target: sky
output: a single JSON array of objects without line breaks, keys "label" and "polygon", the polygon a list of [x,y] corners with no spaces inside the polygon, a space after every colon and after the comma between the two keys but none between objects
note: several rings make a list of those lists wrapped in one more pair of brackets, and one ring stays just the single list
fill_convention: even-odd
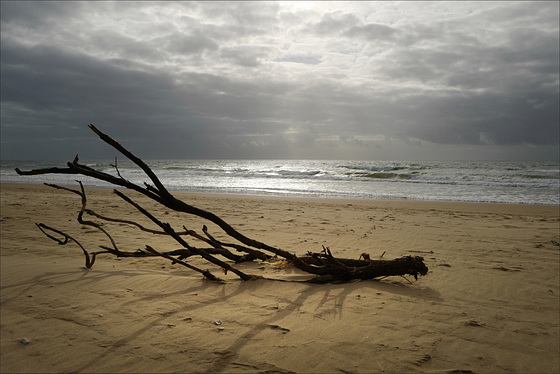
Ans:
[{"label": "sky", "polygon": [[112,159],[118,155],[86,126],[92,123],[143,159],[349,159],[372,160],[559,160],[559,1],[526,2],[512,1],[376,2],[261,2],[139,2],[1,1],[1,139],[0,158],[70,160],[78,153],[81,159]]}]

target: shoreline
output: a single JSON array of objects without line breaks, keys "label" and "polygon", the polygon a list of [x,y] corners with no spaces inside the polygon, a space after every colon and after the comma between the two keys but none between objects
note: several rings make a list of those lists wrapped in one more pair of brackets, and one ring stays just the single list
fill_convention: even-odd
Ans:
[{"label": "shoreline", "polygon": [[[219,197],[248,199],[282,200],[328,202],[337,202],[339,203],[352,202],[358,203],[363,202],[408,203],[430,204],[441,205],[454,204],[504,206],[519,206],[556,208],[560,210],[560,205],[548,204],[514,203],[492,202],[459,201],[449,200],[420,200],[404,198],[396,199],[387,199],[351,197],[337,197],[307,196],[265,194],[218,192],[211,192],[189,191],[178,189],[169,189],[169,191],[179,196],[180,195],[186,196],[191,195],[196,196]],[[4,185],[8,187],[27,186],[39,186],[48,187],[43,183],[24,183],[0,182],[0,191]],[[133,191],[128,189],[112,185],[106,187],[100,186],[90,187],[84,186],[85,190],[110,190],[117,189],[123,191]],[[63,184],[59,185],[71,188],[77,188],[79,184],[75,183],[75,185]]]},{"label": "shoreline", "polygon": [[[76,221],[81,205],[78,195],[37,184],[0,184],[1,212],[1,335],[0,372],[203,372],[354,373],[401,372],[554,373],[560,371],[560,219],[558,206],[446,202],[288,198],[172,192],[187,203],[216,214],[245,235],[300,255],[329,246],[335,256],[356,259],[365,251],[375,258],[391,259],[409,255],[422,255],[430,272],[410,283],[401,277],[337,284],[314,285],[297,282],[309,276],[290,267],[260,262],[232,264],[243,271],[279,280],[244,281],[196,257],[187,261],[226,280],[225,285],[203,280],[200,274],[160,258],[119,258],[100,254],[91,270],[84,270],[84,256],[76,244],[61,246],[42,235],[34,223],[42,222],[72,235],[90,252],[109,242],[103,234]],[[150,222],[108,189],[86,188],[89,208],[105,216],[134,220],[150,228]],[[130,225],[106,223],[105,227],[124,251],[151,245],[157,249],[177,249],[177,243],[169,238],[142,232]],[[126,195],[175,228],[184,226],[197,232],[209,222],[165,208],[132,190]],[[219,240],[232,241],[211,223],[208,231]],[[189,244],[200,245],[198,240],[188,238]]]}]

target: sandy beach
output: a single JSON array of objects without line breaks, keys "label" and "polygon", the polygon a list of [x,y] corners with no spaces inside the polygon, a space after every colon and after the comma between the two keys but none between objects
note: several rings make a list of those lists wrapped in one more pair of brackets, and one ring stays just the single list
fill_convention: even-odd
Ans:
[{"label": "sandy beach", "polygon": [[[200,259],[188,260],[227,280],[224,285],[206,280],[198,273],[162,258],[119,259],[109,255],[99,255],[92,269],[86,271],[81,250],[73,243],[62,247],[42,234],[34,223],[44,223],[74,236],[89,252],[109,243],[103,234],[75,221],[80,208],[80,196],[41,185],[1,184],[1,373],[75,372],[80,373],[378,373],[559,373],[559,294],[559,208],[555,206],[514,205],[405,201],[312,199],[176,193],[183,201],[216,214],[247,236],[300,255],[329,246],[335,256],[357,259],[363,251],[386,260],[408,255],[422,255],[430,272],[417,280],[392,277],[379,280],[320,285],[298,282],[311,276],[291,267],[259,262],[235,265],[241,270],[277,280],[244,281]],[[105,224],[123,251],[143,248],[146,244],[163,251],[180,247],[171,239],[139,231],[128,224]],[[134,220],[153,228],[149,221],[107,189],[92,189],[88,192],[88,207],[105,216]],[[163,221],[201,232],[203,220],[168,210],[131,191],[124,192]],[[227,238],[215,225],[208,224],[209,232],[222,240]]]}]

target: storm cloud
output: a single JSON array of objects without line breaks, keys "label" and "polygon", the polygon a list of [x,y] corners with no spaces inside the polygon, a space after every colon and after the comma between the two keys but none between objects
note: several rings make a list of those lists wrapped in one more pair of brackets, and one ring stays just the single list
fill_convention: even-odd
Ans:
[{"label": "storm cloud", "polygon": [[115,152],[102,144],[86,126],[91,122],[145,159],[190,158],[423,159],[559,159],[559,2],[5,2],[1,2],[1,159],[71,159],[77,153],[86,158],[112,158]]}]

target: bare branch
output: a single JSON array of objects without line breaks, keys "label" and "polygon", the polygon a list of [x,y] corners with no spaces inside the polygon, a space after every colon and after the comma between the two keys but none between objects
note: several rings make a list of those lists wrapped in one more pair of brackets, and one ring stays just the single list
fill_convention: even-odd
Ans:
[{"label": "bare branch", "polygon": [[[95,261],[95,255],[90,259],[89,253],[85,249],[80,242],[71,236],[61,231],[48,226],[42,223],[35,224],[40,230],[44,234],[49,238],[55,241],[60,245],[64,245],[71,241],[75,242],[82,250],[84,254],[85,258],[85,266],[88,270],[92,267]],[[45,231],[46,230],[52,231],[64,237],[63,241],[52,236]]]},{"label": "bare branch", "polygon": [[245,280],[251,279],[250,276],[232,267],[228,264],[212,256],[205,251],[204,250],[189,246],[173,229],[168,223],[164,223],[160,221],[156,218],[150,213],[130,199],[120,191],[114,189],[114,193],[132,205],[136,208],[143,214],[149,218],[184,247],[188,249],[192,250],[196,252],[204,258],[209,261],[221,267],[226,270],[233,272],[241,278]]},{"label": "bare branch", "polygon": [[183,261],[174,258],[164,253],[159,252],[152,248],[151,246],[147,245],[146,250],[154,254],[165,258],[170,260],[174,263],[178,263],[193,270],[197,271],[201,273],[207,278],[211,280],[216,281],[223,282],[221,279],[215,276],[207,270],[203,270],[198,268]]},{"label": "bare branch", "polygon": [[[67,162],[67,168],[50,168],[25,171],[16,168],[16,172],[21,175],[58,174],[78,174],[105,181],[111,184],[139,192],[162,205],[175,211],[197,216],[216,224],[229,236],[243,244],[226,243],[218,240],[208,233],[206,225],[202,228],[206,238],[183,226],[185,232],[176,232],[169,223],[162,222],[123,193],[117,190],[113,192],[134,207],[164,231],[149,229],[133,221],[105,217],[86,208],[87,199],[83,185],[79,180],[80,190],[47,184],[48,186],[78,194],[82,200],[82,206],[78,216],[78,222],[84,225],[92,226],[104,233],[111,240],[112,247],[101,246],[106,252],[95,252],[90,255],[77,241],[68,235],[44,225],[39,227],[43,233],[60,244],[65,244],[70,240],[75,241],[82,249],[86,258],[86,267],[91,267],[97,254],[110,253],[119,257],[150,256],[160,256],[200,272],[209,279],[221,281],[208,271],[199,269],[182,260],[187,257],[197,255],[227,271],[231,271],[244,280],[255,279],[255,276],[249,275],[216,258],[214,255],[221,255],[236,262],[255,259],[268,260],[272,256],[266,253],[282,257],[299,269],[318,276],[309,281],[318,282],[347,281],[353,279],[371,279],[380,277],[412,275],[417,279],[418,275],[426,275],[428,270],[421,256],[407,256],[393,260],[373,260],[364,252],[357,261],[353,259],[336,258],[328,247],[323,246],[323,251],[319,253],[309,253],[305,256],[298,256],[292,253],[245,236],[215,214],[190,205],[176,198],[168,191],[148,165],[120,144],[91,124],[89,128],[105,142],[114,148],[142,169],[154,185],[145,184],[144,188],[123,178],[118,168],[116,156],[114,166],[118,176],[111,175],[80,164],[77,155],[72,162]],[[83,219],[84,212],[108,222],[123,223],[133,225],[144,231],[160,235],[168,235],[181,245],[181,249],[165,252],[158,251],[147,245],[145,251],[128,252],[119,250],[111,235],[98,223]],[[213,248],[199,248],[191,246],[180,236],[188,235],[209,244]],[[247,255],[240,256],[232,253],[226,248],[233,248]],[[47,230],[63,236],[63,240],[46,233]]]},{"label": "bare branch", "polygon": [[99,224],[92,221],[85,221],[83,218],[83,214],[86,209],[87,199],[83,185],[80,181],[76,181],[80,184],[81,191],[77,191],[69,188],[56,185],[52,184],[45,184],[51,187],[68,191],[78,194],[81,198],[82,206],[77,218],[78,222],[82,224],[94,227],[102,232],[107,236],[111,243],[113,247],[112,252],[118,253],[119,251],[116,243],[110,234]]},{"label": "bare branch", "polygon": [[167,198],[172,198],[172,196],[163,185],[152,170],[142,160],[136,156],[110,137],[99,130],[91,123],[88,127],[93,131],[105,142],[113,147],[141,168],[152,181],[155,185],[158,190],[160,195]]}]

